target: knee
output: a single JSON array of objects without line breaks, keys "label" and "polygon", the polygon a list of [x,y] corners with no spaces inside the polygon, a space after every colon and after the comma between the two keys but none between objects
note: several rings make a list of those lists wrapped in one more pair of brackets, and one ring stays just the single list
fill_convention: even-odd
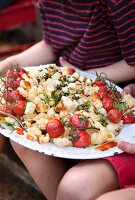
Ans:
[{"label": "knee", "polygon": [[86,200],[90,200],[90,198],[88,198],[86,193],[85,190],[85,189],[81,183],[80,177],[75,174],[71,172],[67,172],[62,179],[58,187],[57,194],[57,198],[55,199],[60,200],[83,200],[81,199]]}]

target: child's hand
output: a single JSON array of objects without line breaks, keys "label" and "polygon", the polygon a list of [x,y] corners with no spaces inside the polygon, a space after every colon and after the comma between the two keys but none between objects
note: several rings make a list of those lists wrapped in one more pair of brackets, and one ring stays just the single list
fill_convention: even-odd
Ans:
[{"label": "child's hand", "polygon": [[17,61],[14,60],[17,60],[13,58],[15,57],[11,57],[7,58],[4,60],[0,62],[0,73],[6,73],[6,72],[8,69],[9,68],[15,65],[17,65]]},{"label": "child's hand", "polygon": [[62,67],[66,67],[76,69],[74,70],[78,70],[78,68],[74,65],[71,64],[62,57],[61,58],[60,56],[59,61]]},{"label": "child's hand", "polygon": [[135,144],[127,143],[129,142],[119,142],[118,144],[118,148],[122,149],[121,150],[130,154],[135,154]]},{"label": "child's hand", "polygon": [[131,94],[134,98],[135,96],[135,84],[131,84],[129,85],[124,88],[124,92],[127,93]]}]

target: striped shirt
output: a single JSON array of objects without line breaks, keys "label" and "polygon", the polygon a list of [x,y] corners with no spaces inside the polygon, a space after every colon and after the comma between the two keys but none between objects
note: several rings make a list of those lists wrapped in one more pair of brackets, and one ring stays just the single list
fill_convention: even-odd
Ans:
[{"label": "striped shirt", "polygon": [[102,67],[108,66],[119,61],[123,59],[130,65],[135,65],[135,0],[40,0],[40,7],[41,19],[43,34],[43,38],[46,42],[52,46],[54,53],[58,54],[58,56],[63,56],[67,61],[81,69],[86,70],[93,68]]}]

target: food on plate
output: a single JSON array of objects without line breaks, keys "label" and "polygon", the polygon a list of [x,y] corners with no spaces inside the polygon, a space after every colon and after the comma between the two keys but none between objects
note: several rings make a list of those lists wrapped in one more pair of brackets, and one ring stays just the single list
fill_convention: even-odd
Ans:
[{"label": "food on plate", "polygon": [[6,76],[1,75],[0,82],[1,86],[0,95],[0,111],[2,111],[13,115],[21,120],[24,127],[24,129],[20,128],[19,125],[15,119],[9,116],[4,118],[4,123],[11,126],[15,127],[16,131],[16,134],[25,135],[28,140],[37,141],[41,144],[51,142],[60,147],[64,147],[69,146],[83,148],[95,145],[107,145],[102,148],[96,148],[99,150],[104,150],[109,147],[116,146],[116,142],[115,140],[117,135],[122,128],[124,124],[129,124],[134,123],[134,119],[135,99],[130,94],[120,93],[112,82],[109,82],[104,74],[98,75],[93,80],[88,77],[81,76],[79,72],[74,70],[70,70],[66,67],[60,68],[53,64],[43,65],[28,71],[22,68],[14,67],[8,70]]}]

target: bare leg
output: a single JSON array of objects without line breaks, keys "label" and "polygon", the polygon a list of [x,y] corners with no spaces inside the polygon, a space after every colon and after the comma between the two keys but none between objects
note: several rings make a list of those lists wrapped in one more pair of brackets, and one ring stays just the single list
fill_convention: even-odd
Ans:
[{"label": "bare leg", "polygon": [[6,142],[7,138],[2,135],[0,135],[0,151],[1,153],[4,149]]},{"label": "bare leg", "polygon": [[97,200],[134,200],[135,198],[135,188],[126,188],[128,189],[123,189],[112,192],[107,193],[96,199]]},{"label": "bare leg", "polygon": [[64,176],[61,181],[58,188],[57,198],[55,199],[60,200],[92,200],[105,193],[113,190],[118,189],[118,180],[117,175],[115,171],[109,162],[105,160],[96,160],[94,161],[84,161],[68,170],[68,171]]},{"label": "bare leg", "polygon": [[26,167],[37,184],[43,193],[48,199],[49,200],[55,200],[56,198],[56,194],[58,185],[61,179],[67,170],[69,169],[68,160],[61,159],[48,156],[45,155],[31,150],[23,147],[13,142],[11,142],[12,145],[14,149],[20,158],[23,162]]}]

